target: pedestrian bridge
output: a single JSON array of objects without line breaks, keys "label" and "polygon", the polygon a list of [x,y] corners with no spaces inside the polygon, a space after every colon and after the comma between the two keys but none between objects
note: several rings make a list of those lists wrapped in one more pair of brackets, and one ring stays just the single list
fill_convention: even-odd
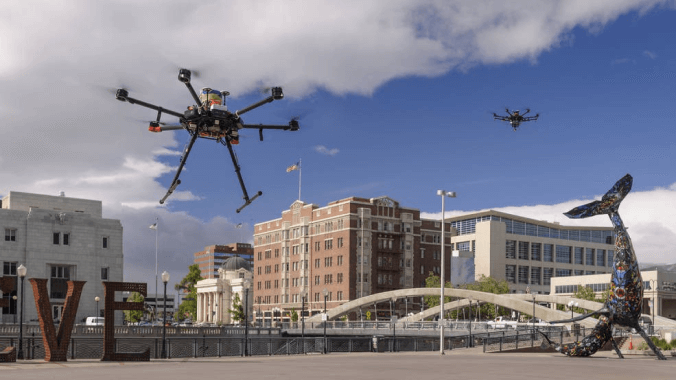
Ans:
[{"label": "pedestrian bridge", "polygon": [[[569,311],[562,311],[538,305],[539,303],[558,304],[567,305],[571,300],[577,303],[579,308],[589,310],[598,310],[604,307],[602,303],[566,296],[562,296],[538,294],[496,294],[464,289],[444,288],[444,297],[452,297],[461,299],[449,302],[444,305],[444,310],[452,310],[469,306],[470,302],[489,303],[534,316],[545,321],[552,321],[568,319],[572,316]],[[358,311],[362,308],[378,303],[410,297],[431,296],[440,296],[440,288],[408,288],[374,294],[345,303],[335,308],[328,310],[328,320],[335,320],[348,313]],[[399,319],[402,322],[409,322],[420,321],[439,314],[440,305],[417,314]],[[656,325],[676,326],[676,321],[662,317],[656,317]],[[587,327],[596,326],[597,320],[588,318],[577,323]],[[323,314],[318,314],[306,319],[307,322],[320,322]],[[574,316],[580,315],[573,312]]]}]

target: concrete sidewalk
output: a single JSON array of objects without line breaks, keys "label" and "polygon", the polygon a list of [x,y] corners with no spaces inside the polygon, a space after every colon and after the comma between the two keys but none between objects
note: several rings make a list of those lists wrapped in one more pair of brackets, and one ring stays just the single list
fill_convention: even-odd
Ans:
[{"label": "concrete sidewalk", "polygon": [[669,357],[667,361],[659,361],[647,356],[629,356],[622,361],[610,351],[600,352],[589,358],[570,358],[557,353],[499,353],[485,354],[476,349],[447,351],[442,357],[438,352],[399,353],[363,353],[316,355],[235,357],[156,360],[149,362],[103,362],[96,360],[76,360],[60,363],[50,363],[39,360],[22,361],[15,363],[0,363],[0,379],[87,380],[102,380],[126,378],[137,379],[187,380],[198,376],[243,379],[342,379],[422,379],[445,377],[476,379],[522,379],[526,376],[540,378],[569,380],[573,378],[606,379],[629,378],[654,379],[673,379],[676,372],[676,358]]}]

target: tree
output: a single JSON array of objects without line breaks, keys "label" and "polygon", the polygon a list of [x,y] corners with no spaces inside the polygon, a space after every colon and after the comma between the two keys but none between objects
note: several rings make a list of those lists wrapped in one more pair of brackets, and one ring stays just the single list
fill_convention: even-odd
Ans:
[{"label": "tree", "polygon": [[[433,272],[429,272],[429,276],[425,279],[425,284],[427,288],[440,288],[441,281],[440,276],[434,275]],[[424,301],[428,308],[439,306],[439,302],[440,296],[424,296]],[[453,288],[452,284],[446,281],[445,288]],[[451,297],[445,297],[445,303],[451,302]]]},{"label": "tree", "polygon": [[[132,323],[139,322],[143,317],[143,310],[124,310],[124,316],[126,323]],[[144,303],[144,297],[140,293],[136,292],[132,292],[128,298],[126,302],[139,302]]]},{"label": "tree", "polygon": [[[481,291],[481,292],[497,294],[505,294],[509,293],[509,285],[506,280],[501,280],[499,281],[492,277],[488,277],[484,275],[481,275],[480,279],[472,283],[463,285],[462,287],[469,290]],[[507,308],[499,307],[496,305],[488,303],[483,303],[479,309],[480,315],[492,319],[498,316],[508,314]],[[476,309],[473,307],[473,313],[476,313]]]},{"label": "tree", "polygon": [[[587,300],[601,303],[605,303],[605,301],[608,297],[610,293],[610,288],[607,289],[600,294],[600,297],[596,297],[596,294],[591,287],[579,284],[576,291],[573,295],[575,298]],[[586,312],[581,308],[573,308],[573,312],[581,313]]]},{"label": "tree", "polygon": [[297,311],[294,309],[296,308],[292,308],[291,311],[291,321],[293,322],[297,322],[299,318]]},{"label": "tree", "polygon": [[231,315],[231,319],[234,321],[240,322],[245,320],[245,315],[243,306],[238,293],[237,294],[236,292],[233,300],[232,309],[227,310]]},{"label": "tree", "polygon": [[195,286],[197,282],[203,279],[201,276],[201,272],[199,268],[199,264],[194,264],[189,266],[189,272],[180,282],[175,285],[175,290],[183,291],[186,295],[179,306],[178,318],[182,320],[186,317],[196,318],[197,310],[197,291]]}]

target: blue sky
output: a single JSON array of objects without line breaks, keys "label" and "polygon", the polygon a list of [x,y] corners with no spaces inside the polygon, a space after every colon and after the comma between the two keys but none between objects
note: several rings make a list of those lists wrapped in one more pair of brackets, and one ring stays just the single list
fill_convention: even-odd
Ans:
[{"label": "blue sky", "polygon": [[[112,1],[105,5],[64,2],[63,7],[36,1],[35,12],[12,6],[3,17],[0,69],[4,137],[0,152],[0,194],[15,190],[103,200],[105,217],[122,219],[125,230],[125,281],[153,281],[155,232],[146,228],[159,218],[160,270],[168,269],[177,282],[184,275],[193,253],[208,245],[251,239],[252,224],[275,218],[298,198],[298,172],[286,173],[285,168],[302,159],[302,201],[319,205],[350,196],[371,197],[387,195],[436,219],[441,212],[437,189],[457,191],[458,197],[447,202],[447,215],[491,208],[564,224],[611,225],[603,216],[578,222],[566,220],[562,213],[582,202],[599,197],[627,172],[634,176],[634,190],[621,210],[642,262],[676,263],[676,226],[671,218],[676,207],[674,108],[676,56],[673,1],[542,1],[486,2],[393,1],[387,2],[214,2],[197,6],[181,1],[135,5]],[[200,139],[191,153],[178,190],[164,207],[157,204],[173,177],[187,132],[150,134],[144,121],[153,119],[156,112],[115,101],[108,89],[126,85],[131,96],[181,112],[192,98],[176,77],[179,66],[201,70],[192,85],[230,91],[229,109],[240,109],[264,97],[256,89],[272,85],[283,85],[286,98],[245,114],[246,123],[286,124],[291,117],[300,116],[300,132],[267,131],[261,143],[255,131],[245,132],[237,151],[249,194],[262,190],[264,195],[238,215],[242,195],[226,148]],[[493,120],[492,112],[503,113],[505,107],[540,113],[540,119],[514,131],[505,123]],[[35,25],[29,32],[20,25]]]}]

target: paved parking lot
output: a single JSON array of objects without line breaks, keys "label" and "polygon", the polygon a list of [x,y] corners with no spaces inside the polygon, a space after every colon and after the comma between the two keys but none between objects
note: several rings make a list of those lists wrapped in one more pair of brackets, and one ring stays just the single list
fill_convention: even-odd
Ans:
[{"label": "paved parking lot", "polygon": [[345,379],[413,379],[417,380],[445,378],[488,379],[517,379],[522,380],[526,378],[569,379],[573,378],[604,379],[632,378],[639,379],[673,379],[676,372],[676,358],[671,357],[666,361],[658,361],[648,356],[629,356],[623,361],[610,352],[601,352],[591,358],[569,358],[557,353],[499,353],[485,354],[477,350],[453,350],[442,356],[437,352],[399,353],[364,353],[294,356],[273,356],[155,360],[141,363],[128,362],[124,363],[101,362],[97,360],[75,360],[63,363],[49,363],[39,360],[14,363],[0,363],[0,379],[78,380],[137,379],[187,380],[200,376],[235,379]]}]

